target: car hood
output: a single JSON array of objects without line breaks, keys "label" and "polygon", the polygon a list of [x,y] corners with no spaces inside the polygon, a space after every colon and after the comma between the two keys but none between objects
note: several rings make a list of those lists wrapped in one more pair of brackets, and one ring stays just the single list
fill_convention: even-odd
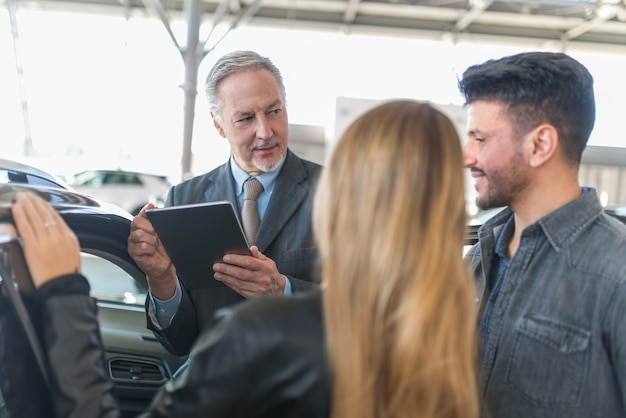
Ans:
[{"label": "car hood", "polygon": [[133,216],[117,206],[95,198],[69,190],[21,184],[0,184],[0,219],[11,218],[10,209],[17,193],[22,192],[29,192],[37,195],[45,200],[62,215],[81,214],[98,214],[118,217],[130,222]]}]

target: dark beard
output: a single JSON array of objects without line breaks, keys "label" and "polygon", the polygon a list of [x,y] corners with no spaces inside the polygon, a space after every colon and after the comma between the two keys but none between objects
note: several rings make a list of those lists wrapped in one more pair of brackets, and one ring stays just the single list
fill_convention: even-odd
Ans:
[{"label": "dark beard", "polygon": [[480,195],[476,199],[476,205],[482,210],[506,206],[510,206],[511,202],[527,187],[529,183],[528,176],[526,175],[524,162],[521,153],[516,153],[505,167],[492,172],[489,174],[485,174],[488,182],[487,193]]}]

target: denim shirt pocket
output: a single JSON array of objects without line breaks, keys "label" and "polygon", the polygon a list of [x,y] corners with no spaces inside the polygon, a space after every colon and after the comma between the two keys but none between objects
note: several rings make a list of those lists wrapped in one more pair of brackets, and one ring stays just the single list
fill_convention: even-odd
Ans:
[{"label": "denim shirt pocket", "polygon": [[506,372],[506,382],[518,390],[528,401],[537,406],[566,406],[570,407],[579,405],[584,382],[589,362],[589,343],[591,336],[589,331],[546,318],[532,317],[527,316],[522,319],[515,332],[515,338],[512,352]]}]

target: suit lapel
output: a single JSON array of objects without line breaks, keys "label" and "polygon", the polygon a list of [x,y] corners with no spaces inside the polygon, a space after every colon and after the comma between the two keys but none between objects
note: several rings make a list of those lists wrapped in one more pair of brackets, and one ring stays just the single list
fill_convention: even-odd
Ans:
[{"label": "suit lapel", "polygon": [[207,187],[204,193],[205,202],[221,201],[225,199],[230,201],[238,214],[240,210],[235,192],[235,183],[231,171],[229,162],[228,162],[219,168],[209,180],[209,181],[213,183],[210,187]]},{"label": "suit lapel", "polygon": [[285,225],[293,215],[307,195],[306,189],[299,184],[307,178],[307,174],[303,167],[302,162],[289,151],[287,157],[279,175],[265,214],[257,235],[256,244],[262,253],[272,242],[277,236]]}]

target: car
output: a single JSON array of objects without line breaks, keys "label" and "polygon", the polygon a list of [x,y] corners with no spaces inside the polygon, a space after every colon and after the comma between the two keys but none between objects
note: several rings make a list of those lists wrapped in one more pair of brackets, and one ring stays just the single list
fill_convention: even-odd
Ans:
[{"label": "car", "polygon": [[72,188],[78,191],[116,204],[134,216],[149,202],[161,207],[167,193],[172,185],[167,176],[148,173],[120,170],[86,170],[73,175],[68,181]]},{"label": "car", "polygon": [[[22,165],[0,164],[0,171],[5,170],[8,174],[0,181],[0,255],[11,254],[11,247],[15,251],[18,240],[15,232],[11,235],[1,231],[14,230],[10,208],[16,193],[24,191],[36,194],[50,203],[58,212],[78,237],[81,249],[82,269],[90,283],[92,296],[98,300],[98,314],[105,353],[106,363],[123,416],[134,416],[147,409],[154,394],[184,362],[187,358],[172,355],[165,350],[146,326],[144,302],[147,296],[147,282],[144,274],[127,252],[127,243],[132,215],[115,205],[52,182],[40,181],[49,177],[34,168]],[[11,281],[20,282],[28,279],[24,277],[23,258],[0,256],[0,281],[4,292]],[[0,417],[8,416],[6,411],[2,411],[2,399],[0,395]]]},{"label": "car", "polygon": [[16,161],[5,159],[0,159],[0,183],[20,183],[37,185],[67,189],[72,189],[61,177],[55,176],[45,171],[30,165],[24,164]]}]

